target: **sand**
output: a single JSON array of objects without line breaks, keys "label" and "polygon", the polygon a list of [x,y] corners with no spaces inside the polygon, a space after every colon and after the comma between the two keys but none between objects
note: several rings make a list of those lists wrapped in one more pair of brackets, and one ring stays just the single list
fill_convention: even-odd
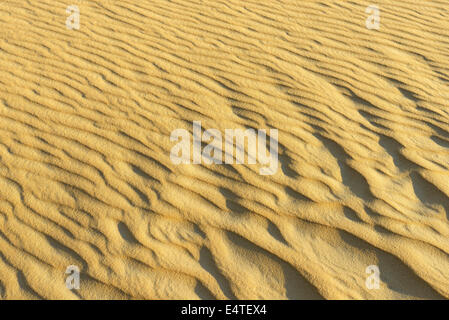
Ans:
[{"label": "sand", "polygon": [[[449,4],[447,0],[310,1],[306,0],[125,0],[121,1],[63,0],[0,0],[0,298],[7,299],[449,299]],[[175,143],[169,137],[176,128],[192,132],[192,122],[201,121],[203,129],[278,129],[278,170],[272,175],[260,175],[258,164],[174,164],[169,155]],[[374,3],[380,10],[380,29],[368,29],[366,8]],[[68,29],[66,8],[72,4],[80,9],[80,29]],[[76,266],[81,272],[80,289],[67,288],[67,267]],[[380,272],[379,289],[367,287],[368,266],[376,266]]]}]

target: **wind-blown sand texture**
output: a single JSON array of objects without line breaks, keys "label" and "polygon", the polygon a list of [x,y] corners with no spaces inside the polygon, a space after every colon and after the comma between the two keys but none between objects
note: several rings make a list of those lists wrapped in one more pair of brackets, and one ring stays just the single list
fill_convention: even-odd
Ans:
[{"label": "wind-blown sand texture", "polygon": [[[338,1],[280,0],[131,0],[110,1],[48,0],[8,0],[0,2],[0,297],[4,299],[306,299],[438,299],[449,297],[449,1],[415,0]],[[170,133],[177,128],[192,130],[192,121],[200,120],[204,128],[275,128],[279,130],[279,171],[271,176],[260,176],[257,165],[174,165],[170,160]],[[365,26],[366,6],[377,4],[381,11],[381,30],[370,30]],[[67,5],[80,6],[81,29],[68,31],[65,24]],[[80,290],[66,289],[67,266],[78,265],[82,272]],[[380,272],[380,290],[368,290],[365,285],[368,265],[378,265]]]}]

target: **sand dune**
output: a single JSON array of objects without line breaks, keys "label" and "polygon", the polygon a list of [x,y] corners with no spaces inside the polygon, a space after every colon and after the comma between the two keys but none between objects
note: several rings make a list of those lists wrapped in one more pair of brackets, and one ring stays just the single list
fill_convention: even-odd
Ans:
[{"label": "sand dune", "polygon": [[[449,1],[375,0],[381,11],[380,30],[366,28],[368,1],[222,0],[127,0],[119,1],[55,0],[25,1],[0,1],[0,298],[9,299],[449,299]],[[172,130],[184,129],[191,133],[193,121],[201,121],[203,129],[278,129],[279,168],[274,175],[259,175],[260,164],[174,164],[170,159]],[[82,271],[79,291],[66,288],[66,267],[76,265]],[[80,30],[66,28],[66,7],[73,4],[80,8]],[[380,289],[366,288],[366,268],[372,264],[380,269]]]}]

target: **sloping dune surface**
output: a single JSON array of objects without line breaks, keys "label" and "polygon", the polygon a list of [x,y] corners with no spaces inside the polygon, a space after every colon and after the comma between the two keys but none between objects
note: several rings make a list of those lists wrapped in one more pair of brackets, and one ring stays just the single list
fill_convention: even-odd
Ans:
[{"label": "sloping dune surface", "polygon": [[[0,2],[0,297],[4,299],[412,299],[449,299],[449,1],[375,0],[381,12],[380,30],[366,28],[368,1],[250,0],[97,0],[5,0]],[[258,164],[174,164],[171,160],[171,131],[182,128],[192,132],[192,121],[201,121],[203,129],[278,129],[279,170],[273,175],[260,175]],[[66,288],[66,269],[73,264],[82,271],[79,291]],[[80,8],[80,29],[66,28],[66,8],[73,4]],[[368,290],[366,267],[373,265],[380,269],[380,289]]]}]

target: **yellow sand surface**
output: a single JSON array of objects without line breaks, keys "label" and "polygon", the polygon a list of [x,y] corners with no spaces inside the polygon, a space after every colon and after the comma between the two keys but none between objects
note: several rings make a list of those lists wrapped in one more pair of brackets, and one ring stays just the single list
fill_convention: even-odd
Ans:
[{"label": "yellow sand surface", "polygon": [[[372,0],[368,1],[286,0],[4,0],[0,2],[0,298],[6,299],[449,299],[449,0]],[[278,129],[279,170],[273,175],[259,175],[259,164],[174,164],[170,158],[172,130],[181,128],[192,132],[192,121],[201,121],[203,128]],[[67,266],[75,265],[81,270],[80,290],[66,288]],[[366,28],[367,7],[373,4],[380,8],[380,30]],[[80,29],[66,28],[67,6],[80,7]],[[368,289],[366,267],[374,265],[380,270],[380,288]]]}]

